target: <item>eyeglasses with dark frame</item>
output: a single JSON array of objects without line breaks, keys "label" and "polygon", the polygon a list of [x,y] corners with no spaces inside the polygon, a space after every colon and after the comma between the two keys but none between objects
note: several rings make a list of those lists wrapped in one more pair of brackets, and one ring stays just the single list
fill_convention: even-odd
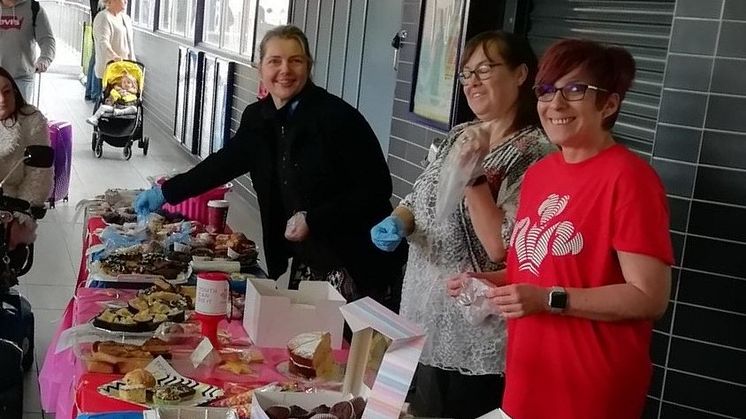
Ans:
[{"label": "eyeglasses with dark frame", "polygon": [[492,72],[493,68],[503,65],[502,63],[488,63],[479,65],[476,69],[472,70],[463,69],[462,71],[458,73],[458,79],[461,84],[464,85],[468,84],[470,78],[474,75],[478,80],[483,81],[488,79],[492,76]]},{"label": "eyeglasses with dark frame", "polygon": [[587,90],[594,90],[598,92],[604,92],[608,93],[608,90],[600,87],[583,83],[570,83],[560,88],[550,84],[543,84],[534,86],[533,90],[538,100],[542,102],[551,102],[554,98],[557,91],[560,91],[563,97],[567,101],[579,101],[584,99]]}]

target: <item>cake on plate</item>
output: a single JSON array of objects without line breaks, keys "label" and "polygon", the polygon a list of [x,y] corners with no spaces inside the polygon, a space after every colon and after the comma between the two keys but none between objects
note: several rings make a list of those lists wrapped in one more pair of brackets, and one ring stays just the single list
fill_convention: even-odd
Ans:
[{"label": "cake on plate", "polygon": [[289,372],[309,378],[318,378],[328,379],[332,378],[336,375],[337,369],[336,365],[333,359],[331,345],[331,336],[329,332],[311,332],[298,335],[288,341],[287,347],[289,358]]}]

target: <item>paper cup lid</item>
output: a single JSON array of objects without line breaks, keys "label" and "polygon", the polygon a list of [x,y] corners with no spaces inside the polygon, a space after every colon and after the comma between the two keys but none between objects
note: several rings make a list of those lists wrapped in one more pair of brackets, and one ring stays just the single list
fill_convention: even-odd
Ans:
[{"label": "paper cup lid", "polygon": [[228,274],[221,272],[216,272],[213,271],[209,272],[201,272],[196,275],[200,279],[211,281],[227,281],[231,278]]},{"label": "paper cup lid", "polygon": [[225,200],[211,200],[207,203],[208,207],[222,208],[228,208],[230,204],[229,201]]}]

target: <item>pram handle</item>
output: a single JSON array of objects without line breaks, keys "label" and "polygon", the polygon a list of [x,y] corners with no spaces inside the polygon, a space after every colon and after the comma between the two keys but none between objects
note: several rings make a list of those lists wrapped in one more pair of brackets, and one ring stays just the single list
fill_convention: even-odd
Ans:
[{"label": "pram handle", "polygon": [[141,62],[133,60],[127,59],[121,59],[119,60],[111,60],[106,63],[106,66],[108,66],[112,64],[112,63],[123,62],[127,62],[135,64],[141,68],[143,71],[145,68],[145,64]]}]

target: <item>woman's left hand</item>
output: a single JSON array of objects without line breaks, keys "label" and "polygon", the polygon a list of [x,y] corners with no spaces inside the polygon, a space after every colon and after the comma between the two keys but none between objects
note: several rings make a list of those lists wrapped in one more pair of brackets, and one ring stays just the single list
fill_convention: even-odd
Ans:
[{"label": "woman's left hand", "polygon": [[489,153],[490,147],[490,125],[487,123],[481,123],[468,127],[464,130],[459,139],[461,142],[461,153],[460,157],[461,161],[468,161],[472,159],[476,159],[480,161]]},{"label": "woman's left hand", "polygon": [[309,228],[306,222],[306,215],[305,211],[301,211],[296,213],[288,220],[285,233],[285,238],[290,241],[295,242],[300,242],[306,239],[309,234]]},{"label": "woman's left hand", "polygon": [[472,277],[474,273],[470,273],[460,273],[457,275],[448,279],[446,283],[446,287],[448,295],[454,298],[458,297],[461,293],[463,289],[463,285],[467,278]]},{"label": "woman's left hand", "polygon": [[486,291],[486,296],[494,308],[500,311],[505,318],[509,319],[513,319],[543,312],[547,310],[548,304],[548,293],[546,289],[535,285],[522,283],[523,284],[514,284],[491,288]]}]

